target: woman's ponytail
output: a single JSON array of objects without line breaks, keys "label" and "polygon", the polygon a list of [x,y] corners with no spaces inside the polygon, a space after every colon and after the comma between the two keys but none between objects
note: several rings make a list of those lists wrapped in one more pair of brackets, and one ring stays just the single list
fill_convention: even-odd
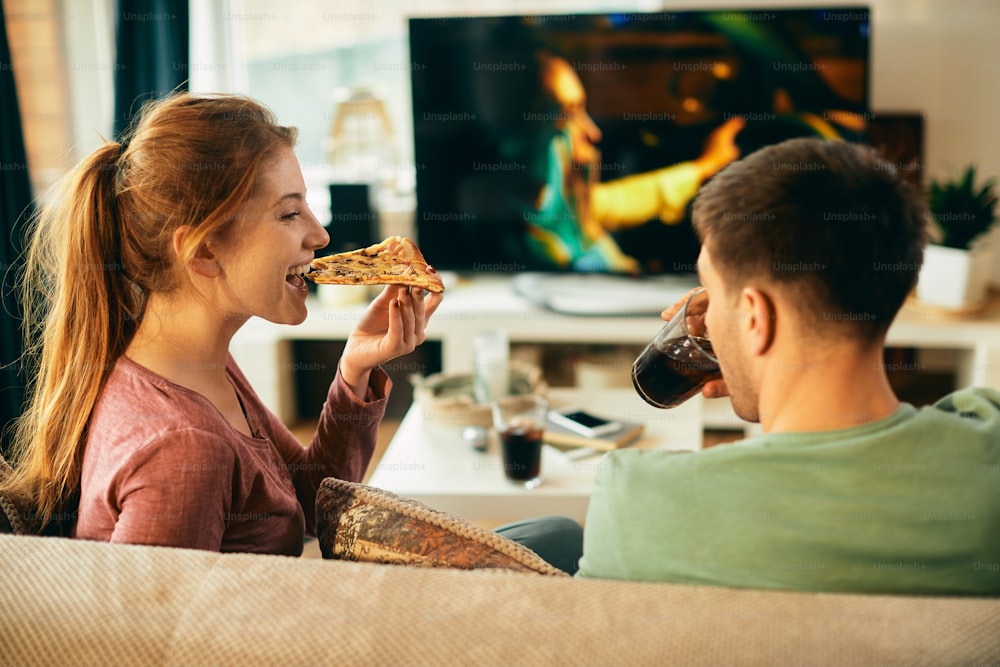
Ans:
[{"label": "woman's ponytail", "polygon": [[21,285],[25,312],[26,358],[30,380],[28,408],[18,421],[15,438],[14,473],[0,488],[37,512],[37,516],[25,517],[43,527],[59,512],[78,487],[83,442],[89,416],[116,358],[121,354],[135,330],[137,294],[124,273],[121,261],[117,201],[119,144],[107,143],[90,155],[61,182],[52,206],[41,209],[33,222]]}]

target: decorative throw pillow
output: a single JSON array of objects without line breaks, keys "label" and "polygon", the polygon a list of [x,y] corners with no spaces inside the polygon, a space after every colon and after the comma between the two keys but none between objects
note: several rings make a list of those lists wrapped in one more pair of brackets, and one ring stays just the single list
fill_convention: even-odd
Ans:
[{"label": "decorative throw pillow", "polygon": [[[37,508],[26,502],[18,502],[13,498],[0,493],[0,534],[35,535],[69,537],[76,521],[79,503],[79,489],[77,489],[63,505],[60,511],[53,515],[46,525],[42,526]],[[0,480],[11,474],[14,469],[0,456]]]},{"label": "decorative throw pillow", "polygon": [[567,576],[564,572],[549,564],[531,550],[494,532],[482,529],[452,515],[432,509],[420,503],[371,486],[326,477],[322,482],[317,495],[317,531],[323,558],[468,569],[493,568]]},{"label": "decorative throw pillow", "polygon": [[[7,497],[0,493],[0,534],[26,534],[29,532],[26,528],[22,520],[21,513],[17,506]],[[13,471],[4,459],[0,455],[0,479],[2,479],[13,472]]]}]

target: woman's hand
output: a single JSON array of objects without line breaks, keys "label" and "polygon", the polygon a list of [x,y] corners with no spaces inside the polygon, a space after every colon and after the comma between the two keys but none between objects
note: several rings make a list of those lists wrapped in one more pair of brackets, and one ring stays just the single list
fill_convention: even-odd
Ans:
[{"label": "woman's hand", "polygon": [[436,293],[424,294],[424,290],[402,286],[389,285],[372,302],[348,339],[340,363],[340,372],[346,383],[359,398],[365,398],[371,372],[375,367],[392,359],[411,352],[425,340],[425,329],[427,322],[442,301],[442,294]]}]

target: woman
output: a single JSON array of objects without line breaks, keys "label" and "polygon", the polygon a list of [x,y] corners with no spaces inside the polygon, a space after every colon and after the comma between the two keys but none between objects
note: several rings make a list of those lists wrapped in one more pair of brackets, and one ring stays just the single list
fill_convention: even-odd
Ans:
[{"label": "woman", "polygon": [[348,340],[311,445],[305,449],[259,400],[227,350],[232,336],[252,316],[287,325],[305,320],[307,288],[301,274],[329,238],[306,205],[304,181],[293,151],[295,129],[279,126],[269,111],[247,98],[180,94],[149,105],[127,143],[106,143],[70,173],[53,204],[39,215],[29,247],[24,290],[29,332],[37,343],[37,369],[30,405],[18,425],[15,472],[2,490],[37,507],[44,525],[79,495],[79,514],[72,533],[79,538],[217,550],[301,554],[304,532],[314,530],[314,497],[322,477],[360,480],[371,457],[391,382],[378,365],[408,352],[424,340],[424,327],[442,298],[391,285],[374,300]]}]

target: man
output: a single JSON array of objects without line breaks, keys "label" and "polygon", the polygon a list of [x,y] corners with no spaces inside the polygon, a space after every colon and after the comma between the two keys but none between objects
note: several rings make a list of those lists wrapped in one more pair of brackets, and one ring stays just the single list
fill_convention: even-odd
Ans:
[{"label": "man", "polygon": [[869,149],[842,142],[799,138],[757,151],[725,168],[697,195],[692,216],[702,247],[697,269],[710,299],[706,319],[725,382],[708,386],[705,394],[728,392],[738,416],[761,424],[763,435],[689,455],[621,450],[608,455],[602,465],[587,517],[579,576],[802,590],[934,594],[998,594],[1000,579],[1000,393],[990,389],[965,388],[921,410],[897,400],[885,375],[883,353],[886,330],[916,281],[925,242],[926,210],[919,194],[908,189]]}]

